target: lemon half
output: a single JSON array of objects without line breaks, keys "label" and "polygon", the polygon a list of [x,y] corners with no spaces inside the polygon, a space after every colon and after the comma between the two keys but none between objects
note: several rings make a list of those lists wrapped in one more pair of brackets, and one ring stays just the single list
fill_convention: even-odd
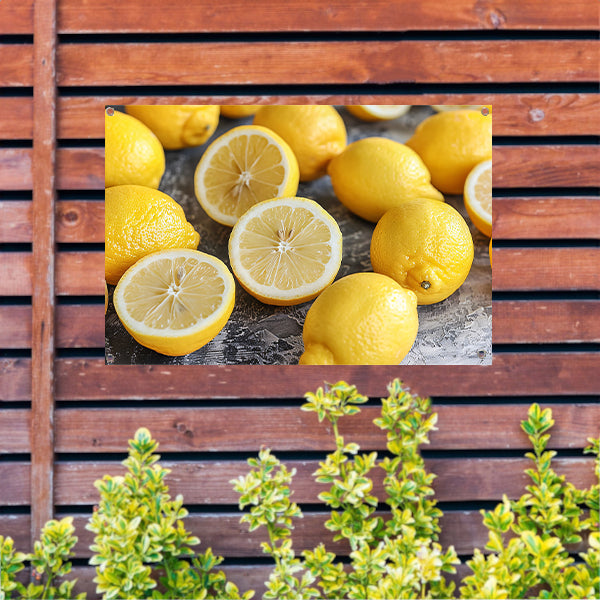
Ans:
[{"label": "lemon half", "polygon": [[113,299],[116,312],[127,331],[142,345],[169,356],[181,356],[195,351],[208,343],[223,329],[233,311],[235,296],[235,286],[233,277],[223,262],[212,256],[195,250],[181,249],[171,249],[150,254],[137,262],[123,275],[115,289]]},{"label": "lemon half", "polygon": [[342,255],[342,234],[335,220],[317,203],[308,199],[291,197],[261,202],[248,210],[233,227],[229,242],[229,254],[231,267],[241,285],[252,295],[264,303],[279,305],[292,305],[307,301],[315,297],[334,280],[340,267]]},{"label": "lemon half", "polygon": [[492,231],[492,160],[486,160],[475,166],[466,179],[464,191],[464,201],[466,210],[476,228],[486,236],[491,237]]},{"label": "lemon half", "polygon": [[232,227],[241,215],[252,206],[261,201],[278,197],[296,195],[299,179],[298,163],[290,147],[280,136],[264,127],[256,126],[239,126],[230,130],[212,142],[203,155],[195,171],[195,191],[197,199],[209,217],[224,225]]}]

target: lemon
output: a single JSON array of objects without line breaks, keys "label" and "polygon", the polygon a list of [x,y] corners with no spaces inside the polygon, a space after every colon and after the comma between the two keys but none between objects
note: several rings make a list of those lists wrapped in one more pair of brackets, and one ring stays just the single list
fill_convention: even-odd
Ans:
[{"label": "lemon", "polygon": [[385,274],[415,293],[420,305],[436,303],[448,297],[462,285],[470,270],[474,256],[473,240],[467,223],[457,210],[448,204],[428,199],[414,199],[406,202],[388,211],[377,224],[372,236],[370,252],[372,266],[375,272]]},{"label": "lemon", "polygon": [[233,311],[235,296],[235,284],[231,274],[223,262],[215,257],[195,250],[185,249],[169,249],[150,254],[136,262],[123,276],[114,291],[113,300],[116,311],[125,328],[137,342],[162,354],[173,356],[181,356],[195,351],[208,343],[223,329]]},{"label": "lemon", "polygon": [[254,115],[259,109],[261,105],[221,105],[220,110],[222,115],[230,119],[236,119],[248,117]]},{"label": "lemon", "polygon": [[352,115],[364,121],[370,122],[386,120],[392,120],[404,115],[410,110],[411,105],[350,105],[345,107]]},{"label": "lemon", "polygon": [[174,248],[197,248],[199,241],[199,235],[187,220],[181,206],[169,196],[155,189],[134,185],[108,187],[105,192],[105,280],[114,286],[126,270],[139,259],[150,253],[161,249]]},{"label": "lemon", "polygon": [[464,199],[465,207],[471,220],[478,230],[488,237],[491,237],[492,231],[492,160],[488,160],[482,162],[475,166],[466,179],[464,190]]},{"label": "lemon", "polygon": [[307,313],[303,329],[304,353],[300,356],[299,364],[327,365],[342,364],[369,365],[395,365],[400,363],[410,350],[416,338],[418,327],[417,300],[413,292],[404,288],[388,277],[377,273],[356,273],[341,278],[323,291],[314,302]]},{"label": "lemon", "polygon": [[258,202],[282,196],[293,196],[297,193],[299,178],[298,164],[294,154],[287,143],[277,134],[263,127],[246,125],[233,128],[212,142],[203,155],[198,164],[194,175],[196,197],[208,216],[219,223],[232,227],[246,210]]},{"label": "lemon", "polygon": [[157,189],[165,169],[165,157],[163,148],[157,137],[149,128],[136,118],[108,107],[105,113],[105,187],[128,184],[137,184]]},{"label": "lemon", "polygon": [[346,147],[347,137],[345,125],[341,116],[333,106],[327,105],[272,105],[261,107],[254,117],[254,124],[263,126],[273,130],[283,138],[292,149],[298,161],[301,181],[311,181],[325,175],[329,161],[340,153]]},{"label": "lemon", "polygon": [[233,272],[244,289],[264,303],[279,305],[294,305],[313,299],[334,280],[340,267],[342,255],[342,234],[335,220],[319,204],[309,199],[292,197],[264,201],[251,207],[238,221],[233,228],[229,242],[229,257]]},{"label": "lemon", "polygon": [[429,169],[433,185],[445,194],[459,195],[463,193],[466,178],[475,165],[482,161],[492,158],[492,117],[482,115],[480,111],[468,110],[439,112],[427,118],[418,125],[412,137],[407,141],[407,145],[415,150],[421,157]]},{"label": "lemon", "polygon": [[212,136],[219,122],[219,106],[213,105],[129,105],[124,108],[131,115],[137,118],[149,127],[156,135],[165,149],[174,150],[203,144]]},{"label": "lemon", "polygon": [[426,197],[443,201],[443,195],[431,185],[429,172],[418,154],[407,146],[393,140],[381,137],[367,137],[351,143],[340,155],[332,160],[328,169],[334,191],[339,200],[351,211],[364,219],[374,222],[378,221],[387,210],[409,199],[417,197]]}]

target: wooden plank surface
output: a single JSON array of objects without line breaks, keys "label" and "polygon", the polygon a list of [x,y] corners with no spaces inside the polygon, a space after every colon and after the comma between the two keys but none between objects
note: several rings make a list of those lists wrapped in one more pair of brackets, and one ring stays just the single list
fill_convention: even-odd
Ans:
[{"label": "wooden plank surface", "polygon": [[33,185],[32,172],[32,150],[29,148],[8,148],[0,147],[0,189],[4,191],[13,190],[31,190]]},{"label": "wooden plank surface", "polygon": [[[17,454],[28,454],[31,450],[31,411],[28,409],[13,409],[11,410],[3,411],[0,421],[0,455]],[[1,498],[2,496],[0,492],[0,506],[2,505]],[[28,536],[29,530],[26,531]]]},{"label": "wooden plank surface", "polygon": [[[511,499],[521,496],[530,479],[523,472],[532,464],[527,458],[425,458],[426,469],[438,475],[432,484],[438,501],[500,501],[505,493]],[[246,473],[248,468],[245,462],[228,460],[173,462],[165,460],[161,463],[171,471],[165,480],[173,497],[182,493],[186,505],[237,505],[240,496],[232,489],[231,480]],[[118,475],[125,469],[117,462],[81,462],[74,460],[67,462],[58,462],[55,466],[55,505],[80,506],[97,504],[99,497],[94,482],[105,474]],[[29,504],[29,463],[15,461],[0,464],[0,475],[7,484],[3,488],[3,506],[25,506]],[[318,460],[285,460],[287,468],[297,470],[292,487],[295,502],[312,504],[319,503],[318,494],[326,489],[323,485],[315,482],[313,475],[319,465]],[[553,468],[578,487],[590,487],[595,482],[592,457],[566,457],[553,459]],[[383,470],[373,472],[373,494],[378,497],[383,496],[382,480]]]},{"label": "wooden plank surface", "polygon": [[492,234],[495,239],[598,239],[600,230],[600,197],[565,197],[494,197],[493,202],[493,230]]},{"label": "wooden plank surface", "polygon": [[[92,400],[161,400],[243,398],[252,406],[253,399],[270,398],[297,398],[333,380],[345,380],[356,385],[361,393],[377,397],[385,396],[387,384],[397,377],[419,394],[449,397],[486,397],[493,401],[494,397],[519,396],[554,396],[598,395],[599,383],[589,374],[596,372],[600,365],[598,352],[556,352],[496,353],[492,366],[485,368],[462,366],[354,367],[337,367],[334,374],[326,367],[263,367],[266,374],[259,378],[256,366],[178,366],[172,367],[150,366],[106,366],[104,359],[63,358],[56,361],[57,399],[67,401]],[[0,358],[0,401],[20,401],[30,399],[30,361],[26,358]]]},{"label": "wooden plank surface", "polygon": [[598,269],[600,262],[600,248],[592,246],[588,247],[493,248],[493,264],[495,265],[493,273],[493,291],[587,290],[598,291],[600,287],[600,275]]},{"label": "wooden plank surface", "polygon": [[[55,332],[56,348],[101,348],[104,344],[104,307],[100,304],[86,305],[70,304],[56,306]],[[7,349],[22,349],[31,348],[31,305],[6,305],[0,307],[0,347]]]},{"label": "wooden plank surface", "polygon": [[[214,32],[233,31],[248,32],[279,31],[390,31],[423,30],[430,31],[494,29],[569,30],[593,29],[597,19],[597,8],[593,0],[574,0],[568,4],[558,3],[545,3],[541,0],[524,0],[516,4],[510,0],[499,0],[492,5],[465,0],[442,1],[436,0],[423,5],[394,2],[387,0],[362,0],[353,4],[351,8],[342,0],[333,0],[324,5],[313,0],[289,0],[283,5],[274,4],[268,0],[259,0],[252,5],[253,10],[248,12],[246,1],[238,0],[228,3],[227,11],[221,11],[201,0],[191,0],[185,3],[177,3],[164,10],[160,0],[150,0],[145,5],[144,19],[140,19],[139,4],[130,0],[116,4],[107,0],[83,3],[77,0],[62,0],[59,5],[58,22],[59,33],[151,32]],[[0,34],[24,34],[33,32],[33,0],[3,0],[0,10]]]},{"label": "wooden plank surface", "polygon": [[0,55],[2,59],[0,62],[0,87],[13,88],[31,87],[33,84],[33,44],[20,44],[0,43]]},{"label": "wooden plank surface", "polygon": [[[596,80],[598,45],[595,40],[500,40],[454,41],[279,42],[127,43],[63,44],[58,51],[58,84],[62,86],[181,85],[305,84],[380,84],[401,82],[418,83],[458,83],[534,81],[556,81],[587,82]],[[197,64],[214,65],[214,68],[198,69]],[[560,56],[560,61],[545,60],[549,56]]]},{"label": "wooden plank surface", "polygon": [[493,343],[551,343],[600,342],[600,300],[524,300],[510,301],[505,300],[493,302]]},{"label": "wooden plank surface", "polygon": [[[255,452],[258,442],[276,451],[334,451],[335,443],[328,427],[319,424],[315,414],[300,411],[301,399],[296,407],[254,407],[251,411],[234,408],[166,408],[144,409],[143,424],[160,443],[160,452]],[[521,421],[527,418],[527,406],[506,403],[491,407],[487,405],[437,405],[434,401],[433,410],[438,414],[437,431],[431,433],[427,450],[463,450],[528,449],[530,444],[520,427]],[[140,412],[138,408],[75,409],[56,410],[56,451],[63,453],[122,452],[140,424]],[[584,448],[588,438],[597,435],[600,421],[600,404],[578,403],[552,406],[555,426],[552,430],[552,448]],[[386,434],[371,423],[382,413],[379,406],[361,407],[361,417],[344,419],[340,423],[340,433],[366,450],[386,448]],[[464,426],[468,422],[470,435],[464,436]]]},{"label": "wooden plank surface", "polygon": [[[87,96],[61,97],[58,101],[58,138],[63,139],[102,139],[104,135],[104,107],[108,104],[118,105],[135,104],[209,104],[213,103],[230,104],[296,104],[315,103],[336,105],[359,104],[406,104],[410,105],[439,104],[490,104],[494,105],[493,124],[494,136],[551,135],[600,135],[600,105],[595,94],[581,93],[547,93],[529,94],[491,93],[475,94],[453,93],[449,94],[404,95],[308,96],[249,96],[205,97],[161,95],[155,96]],[[13,101],[8,107],[16,103],[21,111],[25,111],[28,99],[0,99],[0,109],[5,101]],[[22,135],[13,130],[12,135],[18,137]],[[11,123],[3,123],[6,128],[10,127]]]},{"label": "wooden plank surface", "polygon": [[575,0],[568,6],[548,5],[539,0],[527,0],[517,5],[509,0],[499,0],[492,5],[470,0],[435,1],[424,4],[397,2],[382,0],[360,0],[350,5],[342,0],[334,0],[325,4],[312,0],[289,0],[284,4],[275,4],[266,0],[257,0],[249,11],[244,0],[229,1],[226,11],[217,10],[215,6],[199,0],[176,4],[166,11],[159,0],[150,0],[145,6],[145,14],[149,18],[139,19],[139,5],[131,1],[115,4],[105,0],[95,2],[92,10],[82,10],[76,0],[64,0],[60,3],[59,26],[61,32],[222,32],[235,31],[252,32],[275,31],[374,31],[507,29],[579,29],[592,27],[598,17],[591,0]]}]

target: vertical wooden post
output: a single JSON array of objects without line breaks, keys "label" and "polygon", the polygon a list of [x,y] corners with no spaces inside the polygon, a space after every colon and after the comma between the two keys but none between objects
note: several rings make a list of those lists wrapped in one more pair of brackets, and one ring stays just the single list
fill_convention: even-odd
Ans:
[{"label": "vertical wooden post", "polygon": [[54,428],[54,322],[55,296],[54,284],[55,276],[55,168],[56,146],[56,0],[39,0],[34,3],[34,75],[33,180],[33,229],[32,366],[31,473],[32,540],[37,539],[44,524],[53,514]]}]

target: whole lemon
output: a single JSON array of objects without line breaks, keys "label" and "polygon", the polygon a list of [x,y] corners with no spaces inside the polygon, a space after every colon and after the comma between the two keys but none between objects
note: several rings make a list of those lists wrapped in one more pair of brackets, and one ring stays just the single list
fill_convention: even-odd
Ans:
[{"label": "whole lemon", "polygon": [[155,189],[136,185],[125,185],[108,188],[105,192],[105,280],[112,285],[116,285],[124,272],[138,260],[146,255],[159,250],[174,248],[196,249],[200,240],[200,236],[186,219],[183,209],[173,198]]},{"label": "whole lemon", "polygon": [[137,118],[149,127],[158,138],[165,149],[172,150],[201,145],[209,139],[216,129],[219,121],[219,106],[215,105],[129,105],[125,107],[127,113]]},{"label": "whole lemon", "polygon": [[467,223],[457,210],[448,204],[428,199],[415,199],[403,203],[385,213],[376,226],[372,236],[370,251],[372,266],[375,272],[385,274],[415,293],[420,305],[436,303],[448,297],[460,287],[469,273],[474,257],[473,240]]},{"label": "whole lemon", "polygon": [[479,163],[492,157],[492,118],[489,114],[485,116],[478,110],[459,110],[440,112],[427,118],[418,125],[412,137],[407,141],[407,145],[419,154],[429,169],[433,185],[445,194],[459,195],[463,193],[465,182],[470,171]]},{"label": "whole lemon", "polygon": [[325,175],[330,160],[342,152],[347,145],[347,137],[345,125],[341,116],[333,106],[327,105],[272,105],[261,107],[254,117],[254,124],[266,127],[274,131],[284,139],[292,149],[298,161],[300,174],[300,181],[310,181]]},{"label": "whole lemon", "polygon": [[259,105],[221,105],[220,110],[221,114],[227,118],[232,119],[238,119],[248,117],[253,115],[262,107]]},{"label": "whole lemon", "polygon": [[299,364],[325,365],[344,364],[364,365],[389,364],[399,364],[410,350],[416,338],[418,327],[417,300],[413,292],[402,287],[389,277],[375,273],[356,273],[339,279],[323,291],[314,302],[307,313],[303,329],[304,353],[300,356]]},{"label": "whole lemon", "polygon": [[105,113],[105,188],[117,185],[135,184],[157,189],[165,169],[165,157],[163,148],[158,138],[144,123],[132,116],[109,108]]},{"label": "whole lemon", "polygon": [[405,145],[390,139],[381,137],[367,137],[351,143],[342,153],[330,162],[328,169],[334,191],[339,200],[352,212],[369,221],[377,222],[387,210],[411,198],[422,197],[443,201],[443,195],[431,185],[429,171],[417,153]]}]

